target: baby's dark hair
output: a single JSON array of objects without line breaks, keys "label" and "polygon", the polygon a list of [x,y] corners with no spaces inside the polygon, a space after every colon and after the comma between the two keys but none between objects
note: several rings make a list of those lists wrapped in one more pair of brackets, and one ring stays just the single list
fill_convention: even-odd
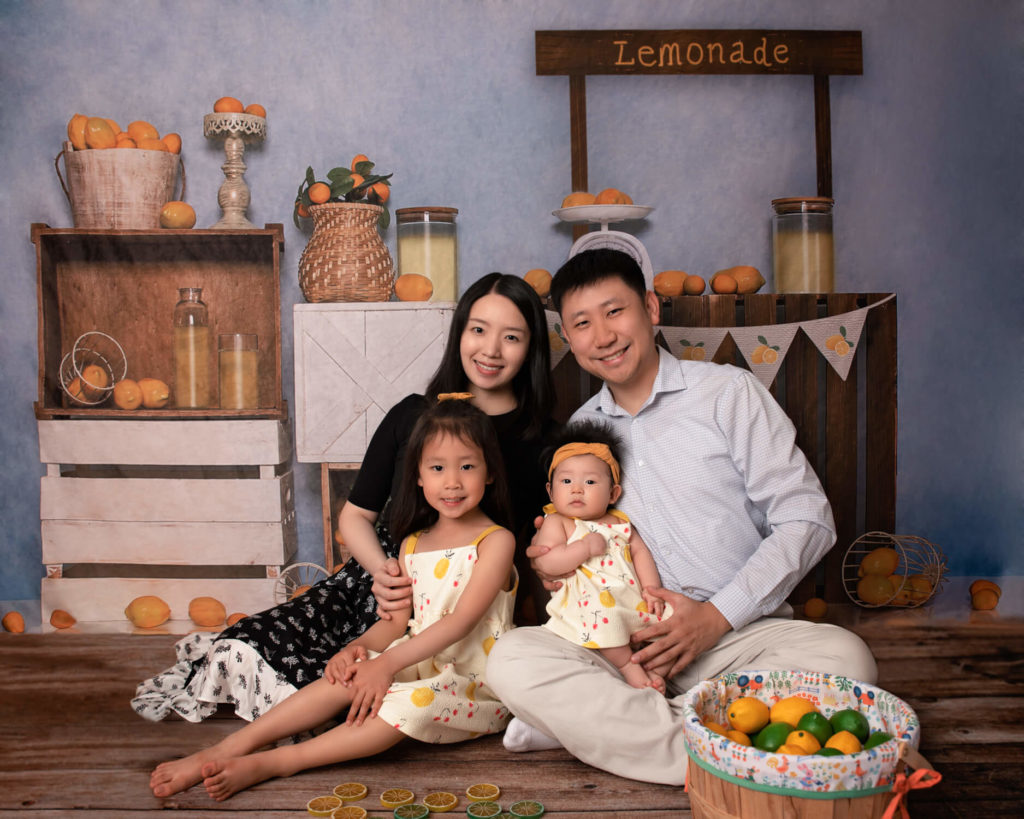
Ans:
[{"label": "baby's dark hair", "polygon": [[581,420],[565,424],[549,437],[550,445],[546,447],[542,455],[545,474],[549,472],[553,456],[562,446],[572,443],[591,443],[607,445],[612,456],[621,466],[622,460],[621,453],[622,441],[609,424],[600,421],[590,420]]},{"label": "baby's dark hair", "polygon": [[440,514],[428,504],[418,483],[420,462],[425,444],[435,436],[448,434],[479,448],[482,452],[490,481],[479,507],[494,523],[509,528],[512,521],[510,497],[500,445],[492,422],[484,413],[467,400],[454,399],[440,401],[427,409],[412,428],[405,456],[400,485],[392,503],[390,529],[396,543],[400,543],[406,536],[436,523]]}]

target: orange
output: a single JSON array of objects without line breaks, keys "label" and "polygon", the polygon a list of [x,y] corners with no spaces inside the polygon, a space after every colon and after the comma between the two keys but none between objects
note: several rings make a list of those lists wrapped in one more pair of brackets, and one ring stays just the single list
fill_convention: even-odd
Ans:
[{"label": "orange", "polygon": [[204,596],[195,598],[190,601],[188,611],[190,619],[197,625],[203,627],[213,627],[223,624],[227,615],[224,605],[218,600],[212,597]]},{"label": "orange", "polygon": [[433,293],[433,285],[430,279],[420,274],[412,273],[407,273],[399,276],[395,282],[395,295],[401,301],[428,301]]},{"label": "orange", "polygon": [[992,581],[985,579],[978,579],[973,581],[969,588],[969,593],[973,595],[980,590],[986,588],[992,590],[997,596],[1001,596],[1001,590],[1000,586]]},{"label": "orange", "polygon": [[887,576],[870,574],[863,577],[858,583],[856,589],[857,596],[862,602],[872,605],[882,605],[890,601],[894,596],[895,591]]},{"label": "orange", "polygon": [[732,294],[737,292],[738,285],[735,279],[729,274],[720,273],[715,275],[711,281],[711,287],[714,292],[718,294]]},{"label": "orange", "polygon": [[121,409],[128,410],[134,410],[141,406],[142,402],[142,391],[138,384],[135,380],[126,378],[118,382],[113,389],[113,399],[116,406]]},{"label": "orange", "polygon": [[168,152],[168,145],[160,139],[156,138],[144,138],[137,140],[138,149],[151,150],[164,152]]},{"label": "orange", "polygon": [[49,622],[54,627],[58,629],[64,629],[73,626],[77,621],[71,614],[64,610],[59,609],[55,609],[51,614]]},{"label": "orange", "polygon": [[116,134],[105,119],[97,117],[91,117],[86,121],[85,132],[85,140],[88,148],[97,149],[106,149],[115,147],[116,143]]},{"label": "orange", "polygon": [[87,365],[82,371],[81,382],[81,391],[84,398],[91,401],[97,401],[105,395],[105,390],[109,383],[109,375],[106,369],[96,364]]},{"label": "orange", "polygon": [[432,813],[450,812],[458,804],[458,799],[455,794],[448,792],[434,792],[428,794],[423,798],[422,803],[427,806],[428,810]]},{"label": "orange", "polygon": [[626,194],[615,188],[606,188],[597,194],[595,198],[594,204],[603,205],[627,205],[633,203],[632,199]]},{"label": "orange", "polygon": [[307,812],[312,815],[325,817],[330,815],[344,804],[341,798],[332,794],[330,795],[315,797],[308,802],[306,806]]},{"label": "orange", "polygon": [[296,587],[294,591],[290,594],[289,599],[294,599],[302,595],[311,589],[311,585],[306,584]]},{"label": "orange", "polygon": [[184,201],[172,201],[165,204],[161,210],[160,217],[161,227],[171,229],[190,229],[196,224],[196,215],[194,209]]},{"label": "orange", "polygon": [[683,294],[686,280],[688,275],[685,271],[679,270],[665,270],[656,274],[653,280],[653,289],[659,295],[666,297],[675,297]]},{"label": "orange", "polygon": [[778,358],[778,353],[775,349],[768,347],[763,351],[762,358],[763,363],[770,364],[775,363]]},{"label": "orange", "polygon": [[214,112],[227,113],[244,113],[244,107],[240,100],[231,96],[226,96],[218,99],[214,104],[213,108]]},{"label": "orange", "polygon": [[140,120],[131,122],[128,126],[126,130],[129,135],[138,142],[144,139],[159,139],[159,132],[150,122]]},{"label": "orange", "polygon": [[365,178],[360,174],[356,173],[352,173],[353,189],[357,188],[365,182]]},{"label": "orange", "polygon": [[383,205],[387,202],[390,196],[390,186],[383,182],[377,182],[371,186],[369,190],[376,198],[379,204]]},{"label": "orange", "polygon": [[919,604],[924,602],[931,596],[932,590],[932,584],[930,580],[924,576],[919,574],[914,574],[907,577],[903,584],[903,588],[906,592],[910,602]]},{"label": "orange", "polygon": [[76,150],[83,150],[88,148],[85,137],[85,131],[88,118],[84,115],[75,113],[69,121],[67,127],[68,138]]},{"label": "orange", "polygon": [[733,729],[726,732],[726,737],[734,742],[749,747],[753,744],[749,736],[744,732]]},{"label": "orange", "polygon": [[326,183],[320,182],[316,182],[308,188],[308,195],[311,203],[316,204],[321,204],[327,202],[331,196],[331,189]]},{"label": "orange", "polygon": [[23,616],[18,611],[10,611],[4,615],[0,623],[5,631],[12,633],[23,633],[25,630],[25,624]]},{"label": "orange", "polygon": [[860,576],[872,574],[889,576],[895,572],[899,562],[899,556],[895,549],[887,547],[879,547],[866,554],[862,560],[858,571]]},{"label": "orange", "polygon": [[366,162],[370,161],[368,157],[364,154],[357,154],[352,160],[350,166],[350,170],[355,174],[356,166],[361,162]]},{"label": "orange", "polygon": [[414,793],[408,789],[402,788],[389,788],[380,795],[380,801],[383,806],[387,808],[392,808],[411,803],[414,798]]},{"label": "orange", "polygon": [[972,595],[972,608],[976,610],[983,611],[991,610],[997,607],[999,600],[999,594],[988,588],[981,588]]},{"label": "orange", "polygon": [[266,111],[264,107],[257,103],[251,103],[244,108],[244,113],[260,117],[266,118]]},{"label": "orange", "polygon": [[332,819],[367,819],[368,815],[366,809],[356,805],[345,805],[333,811],[330,815]]},{"label": "orange", "polygon": [[692,274],[687,276],[683,286],[683,292],[687,295],[701,295],[704,291],[706,287],[706,281],[699,275]]},{"label": "orange", "polygon": [[135,149],[139,147],[132,137],[124,136],[123,133],[118,135],[116,145],[115,147],[119,149]]},{"label": "orange", "polygon": [[138,380],[138,385],[142,391],[143,399],[143,407],[151,409],[165,407],[169,401],[170,395],[170,390],[168,385],[159,379],[146,377]]},{"label": "orange", "polygon": [[827,612],[827,604],[823,599],[816,597],[806,601],[804,607],[804,612],[807,617],[814,619],[823,618]]},{"label": "orange", "polygon": [[724,726],[717,722],[709,720],[706,720],[703,724],[705,728],[719,735],[726,736],[727,730]]},{"label": "orange", "polygon": [[239,612],[235,612],[228,616],[226,620],[226,625],[231,626],[248,616],[246,613]]},{"label": "orange", "polygon": [[332,792],[344,801],[358,801],[366,797],[368,790],[367,786],[361,783],[349,782],[337,785]]},{"label": "orange", "polygon": [[165,145],[168,152],[175,154],[180,153],[182,142],[180,135],[172,132],[164,135],[161,139]]},{"label": "orange", "polygon": [[472,801],[496,801],[500,795],[500,790],[498,786],[488,783],[478,783],[467,788],[466,793],[467,797]]},{"label": "orange", "polygon": [[591,205],[595,204],[595,196],[585,191],[574,191],[564,198],[561,205],[562,208]]},{"label": "orange", "polygon": [[552,276],[550,272],[545,269],[537,268],[529,270],[524,276],[524,279],[535,291],[539,297],[543,299],[549,295],[551,286]]},{"label": "orange", "polygon": [[106,121],[115,135],[115,136],[119,134],[122,130],[117,122],[111,118],[107,117],[102,118]]}]

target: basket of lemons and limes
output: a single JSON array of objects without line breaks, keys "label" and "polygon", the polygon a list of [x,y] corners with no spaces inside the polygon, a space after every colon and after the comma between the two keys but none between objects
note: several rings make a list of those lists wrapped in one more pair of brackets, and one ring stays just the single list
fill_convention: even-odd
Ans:
[{"label": "basket of lemons and limes", "polygon": [[730,672],[698,684],[686,693],[684,705],[684,738],[689,759],[687,782],[694,817],[748,816],[755,805],[759,815],[871,817],[881,815],[893,797],[893,789],[905,763],[924,771],[922,788],[940,779],[916,750],[921,727],[913,710],[902,700],[879,688],[845,677],[808,671],[749,671]]}]

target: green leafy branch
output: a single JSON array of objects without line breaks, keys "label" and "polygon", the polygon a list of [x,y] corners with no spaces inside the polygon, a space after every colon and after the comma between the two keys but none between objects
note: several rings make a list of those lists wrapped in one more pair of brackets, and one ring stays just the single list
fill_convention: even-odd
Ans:
[{"label": "green leafy branch", "polygon": [[[375,165],[372,161],[365,160],[355,163],[354,170],[346,167],[334,167],[326,173],[326,181],[318,180],[311,166],[307,167],[303,181],[299,185],[293,209],[293,222],[300,231],[304,227],[299,220],[309,218],[309,209],[312,205],[328,202],[359,202],[364,200],[368,204],[381,206],[382,211],[378,220],[378,228],[383,231],[390,225],[390,212],[386,204],[390,194],[390,179],[393,174],[373,174]],[[315,203],[310,197],[310,189],[316,185],[323,185],[330,190],[325,200],[320,195]],[[325,192],[321,189],[317,189],[321,195]]]}]

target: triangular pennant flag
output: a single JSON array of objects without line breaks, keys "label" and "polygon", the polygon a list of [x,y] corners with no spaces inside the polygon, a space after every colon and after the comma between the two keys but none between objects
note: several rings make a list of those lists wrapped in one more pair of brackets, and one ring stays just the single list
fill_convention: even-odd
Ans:
[{"label": "triangular pennant flag", "polygon": [[739,350],[748,363],[752,372],[766,388],[770,387],[789,349],[800,324],[781,324],[730,328],[730,332]]},{"label": "triangular pennant flag", "polygon": [[870,306],[858,310],[837,315],[800,323],[802,329],[841,378],[845,382],[852,364]]},{"label": "triangular pennant flag", "polygon": [[660,326],[656,329],[660,331],[667,344],[668,351],[678,359],[712,361],[725,337],[729,332],[729,328],[719,327],[682,327]]},{"label": "triangular pennant flag", "polygon": [[545,314],[548,327],[548,335],[550,347],[550,366],[553,370],[569,351],[569,345],[563,330],[559,313],[555,311],[545,310]]}]

